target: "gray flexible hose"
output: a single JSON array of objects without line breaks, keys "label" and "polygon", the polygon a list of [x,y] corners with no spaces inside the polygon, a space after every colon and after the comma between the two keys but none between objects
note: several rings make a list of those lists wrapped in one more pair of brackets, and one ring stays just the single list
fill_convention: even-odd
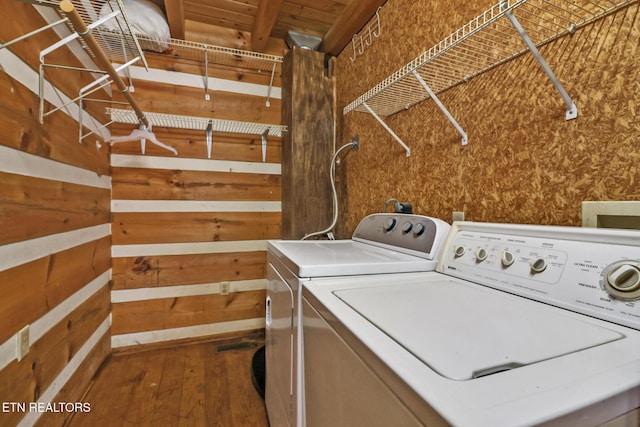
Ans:
[{"label": "gray flexible hose", "polygon": [[340,152],[347,148],[357,149],[358,145],[357,139],[355,139],[351,142],[346,144],[339,148],[333,156],[331,161],[330,174],[330,178],[332,190],[333,198],[333,220],[330,226],[323,230],[308,234],[301,238],[301,240],[305,240],[309,238],[329,233],[334,229],[337,223],[338,217],[338,202],[337,193],[335,185],[335,166],[337,158]]}]

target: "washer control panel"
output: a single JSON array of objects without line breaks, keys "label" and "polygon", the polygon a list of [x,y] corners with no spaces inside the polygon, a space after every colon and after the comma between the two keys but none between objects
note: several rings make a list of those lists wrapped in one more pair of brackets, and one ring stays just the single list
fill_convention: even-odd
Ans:
[{"label": "washer control panel", "polygon": [[473,282],[634,328],[640,330],[640,231],[589,229],[566,227],[471,223],[454,223],[438,266],[440,272]]},{"label": "washer control panel", "polygon": [[389,248],[429,259],[436,259],[440,254],[441,247],[450,229],[450,225],[441,220],[421,215],[405,214],[390,214],[383,213],[370,215],[364,218],[357,227],[352,237],[355,240]]}]

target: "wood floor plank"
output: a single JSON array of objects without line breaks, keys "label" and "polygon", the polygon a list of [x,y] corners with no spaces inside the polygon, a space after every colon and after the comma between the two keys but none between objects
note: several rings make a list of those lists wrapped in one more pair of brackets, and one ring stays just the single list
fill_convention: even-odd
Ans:
[{"label": "wood floor plank", "polygon": [[204,362],[205,346],[199,345],[194,345],[190,357],[186,357],[184,371],[182,386],[182,397],[179,411],[180,415],[177,426],[181,427],[198,427],[198,422],[205,419],[205,399],[203,391],[205,386],[205,368]]},{"label": "wood floor plank", "polygon": [[102,369],[84,399],[91,404],[92,412],[74,416],[68,427],[101,426],[181,426],[268,427],[268,422],[264,403],[252,385],[250,372],[251,360],[254,353],[263,342],[263,338],[252,336],[217,342],[202,342],[167,348],[153,349],[132,353],[114,354]]}]

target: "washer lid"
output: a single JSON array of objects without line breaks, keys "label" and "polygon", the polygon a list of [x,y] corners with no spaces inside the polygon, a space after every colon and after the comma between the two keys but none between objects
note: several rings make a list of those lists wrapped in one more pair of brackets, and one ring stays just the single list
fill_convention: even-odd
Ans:
[{"label": "washer lid", "polygon": [[456,380],[467,380],[557,357],[624,338],[622,334],[582,320],[567,311],[456,279],[437,280],[432,282],[412,283],[334,291],[336,296],[435,371],[445,377]]}]

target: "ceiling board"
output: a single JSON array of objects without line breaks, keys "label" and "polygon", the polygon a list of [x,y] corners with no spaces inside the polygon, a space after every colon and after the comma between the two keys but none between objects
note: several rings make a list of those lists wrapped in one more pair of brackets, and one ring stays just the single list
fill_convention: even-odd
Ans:
[{"label": "ceiling board", "polygon": [[[186,39],[193,33],[185,30],[187,21],[198,24],[198,38],[206,38],[209,31],[216,40],[221,41],[221,46],[238,46],[237,33],[229,32],[230,37],[228,41],[221,40],[220,34],[225,34],[225,29],[248,33],[244,38],[251,39],[251,33],[255,31],[258,38],[246,48],[264,52],[267,44],[273,47],[273,39],[284,42],[288,31],[292,30],[325,38],[329,36],[329,43],[323,43],[321,50],[336,55],[348,44],[354,34],[369,21],[377,9],[386,0],[283,0],[276,2],[269,0],[164,0],[170,23],[172,34],[183,34]],[[258,13],[261,1],[264,1],[262,12]],[[183,21],[180,29],[178,19]]]}]

